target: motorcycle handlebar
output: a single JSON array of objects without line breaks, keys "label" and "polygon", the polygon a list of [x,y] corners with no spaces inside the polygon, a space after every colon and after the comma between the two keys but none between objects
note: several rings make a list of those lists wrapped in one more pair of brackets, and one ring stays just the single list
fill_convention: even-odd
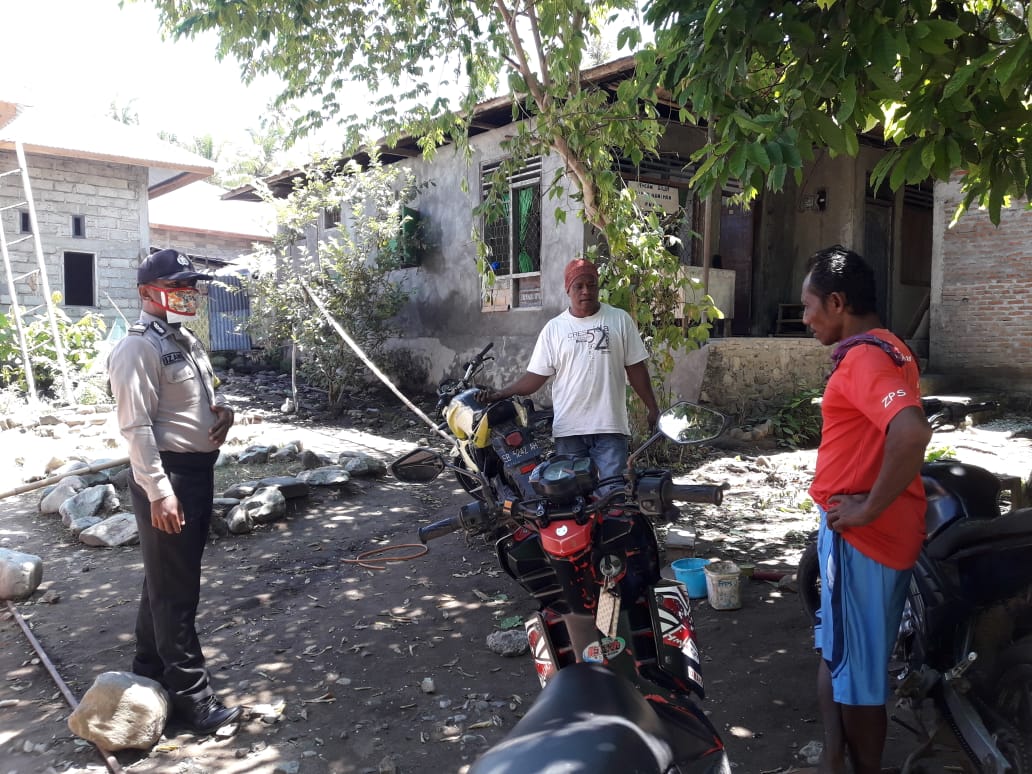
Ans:
[{"label": "motorcycle handlebar", "polygon": [[671,491],[671,499],[678,501],[717,505],[721,505],[725,486],[719,485],[673,484]]},{"label": "motorcycle handlebar", "polygon": [[429,541],[457,531],[462,528],[461,522],[458,516],[453,516],[419,528],[418,535],[421,543],[425,544]]},{"label": "motorcycle handlebar", "polygon": [[493,348],[493,342],[489,342],[477,356],[476,356],[475,360],[479,361],[484,358],[489,351]]}]

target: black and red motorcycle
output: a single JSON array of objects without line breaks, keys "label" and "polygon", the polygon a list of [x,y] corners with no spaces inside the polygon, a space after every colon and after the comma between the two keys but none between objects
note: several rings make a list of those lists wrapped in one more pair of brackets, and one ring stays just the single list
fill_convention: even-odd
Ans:
[{"label": "black and red motorcycle", "polygon": [[[655,522],[671,519],[677,512],[675,501],[720,504],[724,486],[675,484],[668,470],[635,468],[645,449],[664,436],[680,444],[698,444],[717,437],[725,427],[724,415],[687,403],[679,403],[661,414],[657,433],[631,455],[625,476],[600,481],[591,459],[552,454],[529,469],[522,453],[499,454],[502,481],[516,481],[514,496],[500,497],[486,472],[457,465],[431,449],[416,449],[390,464],[391,472],[402,481],[429,482],[447,470],[473,479],[477,499],[461,507],[456,515],[419,529],[422,542],[457,531],[493,539],[500,566],[539,602],[539,611],[524,622],[543,693],[507,737],[473,764],[471,774],[572,770],[611,774],[729,774],[730,768],[721,738],[697,703],[705,694],[688,593],[683,584],[663,578]],[[497,410],[495,406],[481,406],[468,417],[471,431]],[[511,409],[503,409],[498,418],[503,422]]]}]

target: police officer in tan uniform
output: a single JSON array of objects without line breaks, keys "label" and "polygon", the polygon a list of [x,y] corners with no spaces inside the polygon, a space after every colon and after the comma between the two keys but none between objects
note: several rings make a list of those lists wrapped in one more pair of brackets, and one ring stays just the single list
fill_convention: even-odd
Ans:
[{"label": "police officer in tan uniform", "polygon": [[238,718],[242,709],[226,707],[213,693],[194,622],[200,593],[201,561],[210,525],[214,487],[214,464],[234,418],[233,411],[215,396],[213,368],[198,339],[180,324],[193,318],[198,306],[197,282],[213,278],[197,271],[188,257],[170,248],[149,255],[138,267],[138,290],[142,305],[140,319],[112,351],[107,365],[121,433],[128,443],[132,474],[129,486],[139,532],[144,565],[144,577],[135,631],[136,645],[133,672],[160,681],[169,692],[175,718],[198,733],[208,734]]}]

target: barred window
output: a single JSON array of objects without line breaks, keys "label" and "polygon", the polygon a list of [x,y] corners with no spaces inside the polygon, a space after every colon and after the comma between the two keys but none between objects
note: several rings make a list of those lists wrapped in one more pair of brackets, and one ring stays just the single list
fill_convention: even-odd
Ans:
[{"label": "barred window", "polygon": [[[494,311],[517,307],[541,307],[540,283],[542,230],[541,225],[541,157],[531,157],[520,168],[508,174],[504,183],[506,188],[498,194],[499,206],[484,221],[483,234],[491,266],[497,279],[494,287],[486,288],[483,309]],[[492,193],[495,175],[504,162],[500,161],[481,167],[481,186],[482,200],[486,201]]]}]

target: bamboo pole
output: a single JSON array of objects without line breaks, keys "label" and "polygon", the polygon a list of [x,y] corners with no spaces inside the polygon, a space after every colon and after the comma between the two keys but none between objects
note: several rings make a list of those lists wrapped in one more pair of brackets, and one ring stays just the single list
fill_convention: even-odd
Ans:
[{"label": "bamboo pole", "polygon": [[6,235],[1,221],[0,224],[0,251],[4,265],[8,288],[11,301],[11,312],[15,325],[23,360],[23,368],[26,381],[28,403],[33,406],[38,400],[29,349],[27,342],[25,328],[21,316],[21,311],[18,304],[15,281],[13,274]]},{"label": "bamboo pole", "polygon": [[[12,616],[19,625],[30,644],[39,657],[41,662],[73,711],[78,707],[78,702],[60,675],[49,657],[12,601],[8,600],[7,607]],[[119,774],[123,771],[115,757],[108,751],[93,742],[95,748],[104,760],[106,766],[112,774]]]},{"label": "bamboo pole", "polygon": [[46,263],[39,232],[38,221],[31,191],[31,186],[23,144],[19,141],[15,141],[15,150],[21,172],[31,226],[36,259],[39,267],[43,298],[47,311],[59,371],[61,375],[64,399],[68,403],[74,402],[74,391],[61,338],[49,282]]},{"label": "bamboo pole", "polygon": [[0,493],[0,500],[16,495],[42,488],[59,481],[68,476],[94,473],[109,468],[129,463],[131,459],[127,456],[118,459],[95,464],[84,468],[79,468],[68,472],[18,486],[10,490]]}]

